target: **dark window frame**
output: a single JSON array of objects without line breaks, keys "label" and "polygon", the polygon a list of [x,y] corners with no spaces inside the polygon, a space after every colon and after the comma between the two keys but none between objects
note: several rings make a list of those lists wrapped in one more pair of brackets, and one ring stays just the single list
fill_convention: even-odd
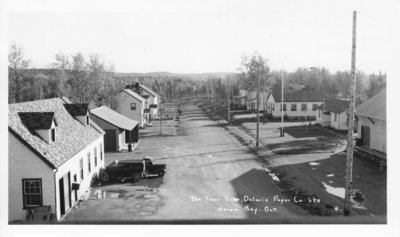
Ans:
[{"label": "dark window frame", "polygon": [[51,131],[51,138],[52,142],[55,142],[56,139],[55,128],[52,128]]},{"label": "dark window frame", "polygon": [[83,162],[83,158],[80,158],[80,162],[79,160],[80,164],[80,176],[81,182],[84,178],[84,171]]},{"label": "dark window frame", "polygon": [[308,111],[308,107],[307,104],[303,104],[305,103],[301,104],[301,111]]},{"label": "dark window frame", "polygon": [[100,144],[100,159],[102,162],[103,158],[103,147],[101,142]]},{"label": "dark window frame", "polygon": [[312,104],[312,111],[316,111],[318,107],[318,104]]},{"label": "dark window frame", "polygon": [[94,150],[94,167],[97,167],[97,147],[95,147]]},{"label": "dark window frame", "polygon": [[[23,178],[22,181],[22,193],[23,209],[29,209],[31,208],[43,206],[43,195],[42,182],[42,178]],[[39,187],[40,193],[38,194],[25,194],[25,182],[29,181],[39,181]],[[36,205],[27,205],[26,202],[26,196],[29,196],[27,195],[34,196],[39,196],[39,203]]]},{"label": "dark window frame", "polygon": [[88,126],[90,124],[89,120],[90,122],[89,117],[87,114],[86,118],[86,122]]},{"label": "dark window frame", "polygon": [[88,175],[90,175],[91,171],[91,157],[90,152],[87,153],[88,165]]},{"label": "dark window frame", "polygon": [[136,108],[136,103],[130,103],[130,109],[132,110],[136,110],[137,106]]},{"label": "dark window frame", "polygon": [[291,104],[291,111],[297,111],[297,104]]}]

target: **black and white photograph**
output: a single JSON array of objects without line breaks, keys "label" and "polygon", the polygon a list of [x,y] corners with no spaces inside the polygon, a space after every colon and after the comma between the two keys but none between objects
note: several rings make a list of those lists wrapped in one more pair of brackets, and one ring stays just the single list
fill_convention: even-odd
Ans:
[{"label": "black and white photograph", "polygon": [[[24,235],[21,229],[34,227],[42,230],[78,228],[90,233],[89,228],[126,228],[134,236],[136,226],[144,226],[148,232],[160,226],[205,228],[223,226],[244,228],[257,226],[258,230],[267,233],[270,227],[284,235],[286,227],[329,226],[324,235],[339,235],[341,228],[359,228],[352,235],[369,235],[393,236],[400,234],[398,208],[398,189],[397,114],[400,44],[400,0],[374,1],[261,0],[117,1],[35,1],[16,1],[1,1],[1,62],[3,118],[1,175],[3,189],[1,215],[3,236]],[[315,230],[308,235],[318,235]],[[9,126],[6,136],[5,123]]]}]

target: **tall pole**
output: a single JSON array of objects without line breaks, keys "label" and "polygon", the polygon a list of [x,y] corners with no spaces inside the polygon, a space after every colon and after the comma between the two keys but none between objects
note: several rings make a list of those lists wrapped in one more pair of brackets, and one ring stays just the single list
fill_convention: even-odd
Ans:
[{"label": "tall pole", "polygon": [[214,84],[214,115],[216,115],[216,87]]},{"label": "tall pole", "polygon": [[260,92],[260,71],[258,74],[258,78],[257,95],[257,124],[256,141],[256,147],[260,146],[259,145],[259,108],[260,98],[259,100]]},{"label": "tall pole", "polygon": [[281,131],[280,136],[283,137],[284,135],[284,81],[283,68],[282,66],[281,79],[281,103],[282,101],[281,107],[282,105],[281,110]]},{"label": "tall pole", "polygon": [[348,132],[348,142],[347,153],[346,166],[345,189],[344,212],[345,217],[346,216],[350,215],[351,195],[352,182],[353,162],[353,139],[354,123],[355,101],[355,97],[356,75],[355,71],[356,55],[356,23],[357,15],[356,11],[353,11],[353,20],[352,43],[351,66],[351,85],[350,100]]},{"label": "tall pole", "polygon": [[160,131],[161,137],[163,135],[162,122],[162,111],[161,96],[160,98],[160,108],[159,109],[160,115],[159,120],[160,118]]},{"label": "tall pole", "polygon": [[228,121],[228,125],[230,125],[230,119],[231,121],[230,116],[230,79],[228,76],[228,110],[227,110],[228,112],[227,117]]}]

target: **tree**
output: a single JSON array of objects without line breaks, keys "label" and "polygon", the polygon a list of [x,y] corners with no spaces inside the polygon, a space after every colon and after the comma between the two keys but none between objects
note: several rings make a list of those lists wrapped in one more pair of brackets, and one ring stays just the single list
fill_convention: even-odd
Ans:
[{"label": "tree", "polygon": [[88,92],[89,94],[88,77],[89,75],[88,70],[88,66],[86,62],[82,53],[78,53],[72,56],[71,78],[69,78],[69,83],[71,87],[71,95],[77,99],[80,103],[88,102],[87,98]]},{"label": "tree", "polygon": [[368,98],[370,98],[378,93],[385,88],[386,88],[386,74],[382,74],[380,71],[378,75],[372,74],[369,77],[368,86],[366,90],[366,94]]},{"label": "tree", "polygon": [[26,60],[23,49],[21,46],[14,42],[12,42],[9,47],[8,61],[9,63],[9,103],[14,103],[22,101],[22,92],[24,84],[23,80],[24,70],[28,68],[29,64],[29,60]]}]

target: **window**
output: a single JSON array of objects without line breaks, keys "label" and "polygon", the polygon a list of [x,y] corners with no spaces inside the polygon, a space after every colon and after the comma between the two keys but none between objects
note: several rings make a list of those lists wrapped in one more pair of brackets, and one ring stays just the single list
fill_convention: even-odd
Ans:
[{"label": "window", "polygon": [[100,144],[100,160],[103,160],[103,151],[102,144]]},{"label": "window", "polygon": [[55,142],[55,128],[51,129],[51,138],[52,142]]},{"label": "window", "polygon": [[301,111],[307,111],[307,104],[302,104],[301,107]]},{"label": "window", "polygon": [[97,148],[94,148],[94,167],[98,166],[97,165]]},{"label": "window", "polygon": [[42,206],[42,186],[41,179],[22,179],[23,191],[23,209],[31,207]]},{"label": "window", "polygon": [[88,163],[88,171],[90,175],[91,169],[91,161],[90,157],[91,159],[90,155],[90,151],[87,155]]},{"label": "window", "polygon": [[130,106],[131,110],[136,110],[136,103],[130,103]]},{"label": "window", "polygon": [[89,124],[89,116],[86,116],[86,120],[88,126]]},{"label": "window", "polygon": [[77,177],[76,173],[73,177],[73,181],[76,182],[77,182]]},{"label": "window", "polygon": [[84,179],[84,175],[83,162],[83,158],[81,158],[79,163],[80,167],[80,179],[83,180]]},{"label": "window", "polygon": [[291,104],[291,111],[297,111],[297,104]]},{"label": "window", "polygon": [[312,107],[312,111],[316,111],[318,106],[318,104],[313,104]]},{"label": "window", "polygon": [[338,121],[337,120],[337,115],[338,114],[334,113],[334,122]]},{"label": "window", "polygon": [[[286,104],[283,104],[283,111],[286,111]],[[282,110],[282,103],[281,105],[281,112]]]}]

